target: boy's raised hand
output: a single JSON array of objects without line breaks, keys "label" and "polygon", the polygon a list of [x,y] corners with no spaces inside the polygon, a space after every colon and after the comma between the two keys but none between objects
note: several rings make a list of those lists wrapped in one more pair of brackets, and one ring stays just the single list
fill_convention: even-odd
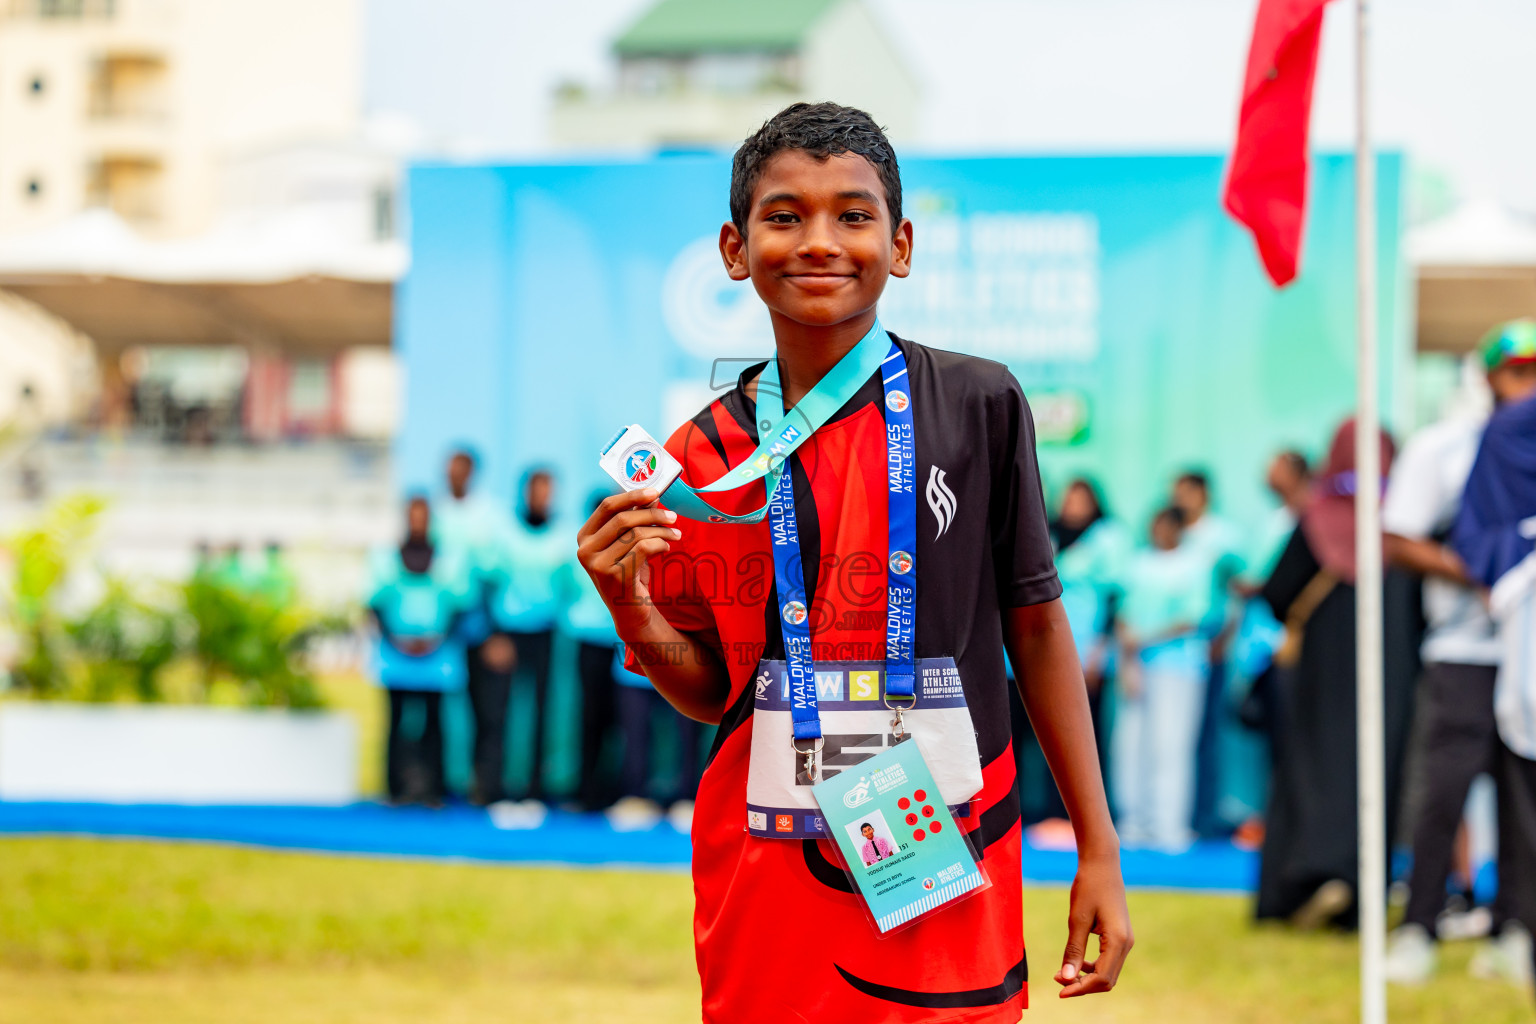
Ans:
[{"label": "boy's raised hand", "polygon": [[594,583],[623,634],[625,625],[643,625],[651,614],[648,558],[670,550],[672,540],[681,539],[681,532],[672,525],[677,519],[676,513],[653,505],[660,495],[654,488],[640,491],[628,491],[606,498],[578,531],[578,559]]}]

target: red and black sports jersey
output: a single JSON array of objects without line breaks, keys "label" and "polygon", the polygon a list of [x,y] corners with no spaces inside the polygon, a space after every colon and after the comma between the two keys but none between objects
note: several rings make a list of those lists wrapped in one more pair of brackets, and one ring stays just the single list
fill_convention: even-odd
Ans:
[{"label": "red and black sports jersey", "polygon": [[[1050,601],[1060,596],[1046,524],[1029,409],[1019,385],[1004,366],[992,362],[897,340],[907,359],[915,417],[918,500],[916,657],[954,657],[977,734],[985,785],[962,820],[993,887],[890,937],[879,938],[832,853],[829,841],[758,838],[746,833],[746,787],[754,701],[753,671],[760,658],[784,658],[767,523],[750,526],[679,521],[682,539],[651,564],[649,588],[658,607],[676,629],[709,637],[728,667],[731,686],[726,712],[701,785],[694,818],[695,935],[705,1021],[723,1024],[794,1021],[1017,1021],[1028,997],[1022,928],[1019,812],[1014,787],[1001,609]],[[881,382],[877,374],[791,458],[815,659],[822,661],[880,660],[884,657],[887,541],[887,447]],[[695,486],[713,481],[754,451],[762,419],[745,386],[762,368],[756,365],[726,394],[677,431],[667,445]],[[725,495],[717,502],[724,511],[745,512],[765,501],[761,482]]]}]

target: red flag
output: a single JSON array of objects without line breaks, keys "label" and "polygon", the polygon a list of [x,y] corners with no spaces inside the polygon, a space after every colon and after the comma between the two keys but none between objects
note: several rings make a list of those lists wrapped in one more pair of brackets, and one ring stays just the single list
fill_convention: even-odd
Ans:
[{"label": "red flag", "polygon": [[1238,132],[1224,193],[1224,207],[1253,233],[1264,267],[1278,288],[1296,277],[1304,218],[1310,111],[1325,0],[1260,0],[1247,64]]}]

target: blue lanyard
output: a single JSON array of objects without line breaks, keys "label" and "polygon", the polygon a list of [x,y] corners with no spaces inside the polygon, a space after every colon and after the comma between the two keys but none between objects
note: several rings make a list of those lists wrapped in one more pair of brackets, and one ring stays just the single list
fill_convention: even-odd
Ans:
[{"label": "blue lanyard", "polygon": [[[905,358],[893,342],[880,370],[884,389],[888,479],[888,580],[886,626],[885,699],[914,697],[916,498],[915,444],[910,386]],[[782,473],[768,505],[776,587],[785,646],[794,740],[819,740],[822,736],[818,707],[805,580],[790,473]],[[776,385],[776,366],[771,362],[759,385],[759,396],[769,393],[763,384]]]},{"label": "blue lanyard", "polygon": [[[852,398],[865,381],[882,365],[889,342],[877,319],[865,336],[791,409],[785,411],[761,436],[762,440],[751,455],[712,483],[695,488],[677,478],[659,499],[667,508],[688,519],[719,523],[756,523],[763,520],[769,504],[745,514],[735,515],[720,512],[703,496],[708,493],[732,490],[764,478],[767,496],[774,494],[787,460],[815,431]],[[777,361],[771,360],[760,381],[759,401],[766,390],[761,385],[767,381],[778,394]]]}]

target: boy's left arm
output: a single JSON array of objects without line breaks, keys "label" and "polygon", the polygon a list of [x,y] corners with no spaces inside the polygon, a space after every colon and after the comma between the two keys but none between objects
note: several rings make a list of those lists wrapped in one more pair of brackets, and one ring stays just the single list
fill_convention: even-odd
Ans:
[{"label": "boy's left arm", "polygon": [[[1112,990],[1134,941],[1120,867],[1118,839],[1107,804],[1085,684],[1065,611],[1058,600],[1003,610],[1006,641],[1022,700],[1073,824],[1080,864],[1071,890],[1068,939],[1057,980],[1062,998]],[[1099,935],[1099,952],[1096,960],[1086,960],[1089,934]]]}]

